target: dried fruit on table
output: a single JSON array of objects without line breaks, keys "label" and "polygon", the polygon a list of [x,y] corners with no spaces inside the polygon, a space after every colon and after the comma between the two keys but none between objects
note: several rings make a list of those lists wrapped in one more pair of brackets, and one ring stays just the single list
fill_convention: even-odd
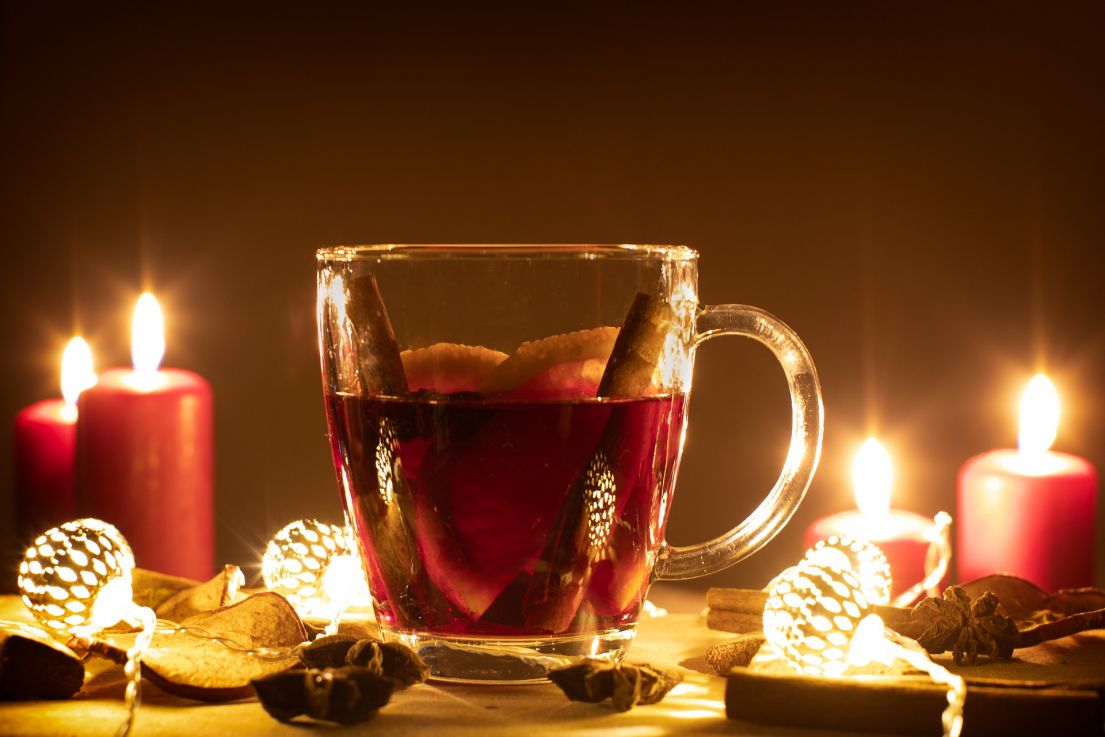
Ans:
[{"label": "dried fruit on table", "polygon": [[14,622],[0,623],[0,700],[64,699],[73,695],[82,687],[84,676],[84,669],[80,660],[72,650],[58,643],[44,630]]},{"label": "dried fruit on table", "polygon": [[642,663],[622,663],[616,664],[594,659],[586,659],[571,665],[551,670],[548,675],[549,679],[560,688],[570,700],[597,703],[610,698],[613,707],[620,711],[625,711],[636,705],[648,705],[660,702],[672,688],[683,680],[683,675],[676,670],[662,666]]},{"label": "dried fruit on table", "polygon": [[220,573],[206,582],[178,592],[161,603],[154,609],[159,618],[177,622],[200,613],[215,610],[233,603],[239,598],[239,591],[244,582],[244,577],[239,567],[235,565],[226,565]]},{"label": "dried fruit on table", "polygon": [[334,668],[286,671],[253,680],[252,685],[262,705],[268,713],[279,720],[287,721],[304,714],[315,719],[349,725],[367,720],[389,701],[394,689],[393,682],[365,668],[354,666]]},{"label": "dried fruit on table", "polygon": [[132,574],[132,581],[133,601],[139,606],[145,606],[155,610],[174,595],[203,584],[197,580],[169,575],[141,568],[135,568]]},{"label": "dried fruit on table", "polygon": [[[181,622],[182,632],[159,630],[143,655],[142,674],[161,689],[178,696],[205,701],[223,701],[247,697],[252,693],[251,680],[282,671],[299,663],[297,648],[307,637],[298,615],[287,601],[276,593],[262,592],[231,606],[190,617]],[[78,652],[90,652],[123,664],[136,636],[132,633],[106,633],[95,639],[72,638],[69,645]],[[260,656],[244,651],[249,650],[268,649],[270,653]]]}]

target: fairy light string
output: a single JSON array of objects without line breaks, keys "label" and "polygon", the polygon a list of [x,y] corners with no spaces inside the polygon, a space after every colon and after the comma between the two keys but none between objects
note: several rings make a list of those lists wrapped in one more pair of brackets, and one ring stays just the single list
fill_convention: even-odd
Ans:
[{"label": "fairy light string", "polygon": [[935,682],[947,687],[947,705],[942,714],[943,737],[959,737],[962,730],[966,687],[963,679],[932,661],[920,645],[886,627],[880,617],[871,611],[874,602],[868,596],[870,591],[883,591],[882,568],[874,554],[863,545],[853,546],[850,541],[829,540],[810,550],[799,564],[786,570],[769,585],[763,615],[763,628],[766,641],[775,648],[792,668],[809,675],[821,677],[841,677],[872,662],[888,665],[901,661],[925,673]]}]

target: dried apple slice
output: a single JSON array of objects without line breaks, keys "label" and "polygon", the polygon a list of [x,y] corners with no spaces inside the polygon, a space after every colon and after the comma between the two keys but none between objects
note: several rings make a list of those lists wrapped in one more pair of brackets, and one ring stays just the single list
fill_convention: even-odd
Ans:
[{"label": "dried apple slice", "polygon": [[617,327],[600,327],[592,329],[557,335],[524,343],[508,358],[494,368],[478,388],[482,393],[523,399],[572,398],[586,398],[595,396],[607,361],[620,331]]},{"label": "dried apple slice", "polygon": [[239,567],[235,565],[225,565],[224,570],[208,581],[188,589],[180,591],[156,607],[155,611],[159,618],[177,622],[202,612],[212,611],[233,603],[239,596],[239,591],[244,581],[244,577]]},{"label": "dried apple slice", "polygon": [[133,599],[138,606],[145,606],[156,609],[179,592],[199,586],[202,581],[174,576],[136,567],[132,575]]},{"label": "dried apple slice", "polygon": [[484,347],[442,342],[418,349],[402,351],[401,358],[409,389],[415,391],[426,389],[443,394],[459,392],[476,391],[492,371],[507,358],[507,354]]},{"label": "dried apple slice", "polygon": [[[142,660],[142,675],[167,693],[203,701],[226,701],[252,696],[251,680],[284,670],[297,664],[300,658],[291,650],[307,639],[307,634],[298,616],[286,599],[275,593],[263,591],[236,604],[187,618],[180,625],[206,633],[206,637],[183,632],[161,631],[156,633]],[[106,657],[118,663],[125,663],[127,649],[134,644],[134,633],[109,633],[91,641],[73,637],[68,646],[79,652],[88,652]],[[289,657],[256,657],[215,640],[211,637],[223,638],[240,648],[251,649],[263,648],[286,649]]]}]

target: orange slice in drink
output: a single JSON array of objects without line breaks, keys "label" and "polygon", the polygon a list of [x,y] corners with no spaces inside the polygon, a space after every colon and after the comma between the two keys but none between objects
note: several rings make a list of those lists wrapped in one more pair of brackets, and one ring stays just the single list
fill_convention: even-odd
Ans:
[{"label": "orange slice in drink", "polygon": [[595,397],[601,378],[619,331],[618,327],[600,327],[592,329],[557,335],[524,343],[509,357],[493,368],[479,386],[479,391],[488,395],[530,400],[553,399],[579,399]]},{"label": "orange slice in drink", "polygon": [[401,358],[409,389],[414,392],[425,389],[444,394],[459,392],[475,391],[494,369],[507,358],[507,354],[484,347],[442,342],[418,349],[402,351]]}]

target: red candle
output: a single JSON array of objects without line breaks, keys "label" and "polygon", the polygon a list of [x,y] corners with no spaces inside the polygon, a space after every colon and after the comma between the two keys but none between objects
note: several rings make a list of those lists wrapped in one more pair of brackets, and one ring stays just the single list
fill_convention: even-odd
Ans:
[{"label": "red candle", "polygon": [[75,483],[74,475],[77,409],[76,403],[79,393],[96,383],[90,348],[82,338],[76,337],[69,342],[62,356],[61,386],[64,399],[41,400],[22,410],[16,416],[13,433],[15,477],[16,533],[21,545],[48,528],[70,520],[76,516]]},{"label": "red candle", "polygon": [[893,472],[890,456],[878,440],[870,437],[857,452],[853,466],[853,482],[858,511],[848,511],[815,520],[806,530],[804,541],[807,550],[820,540],[836,535],[869,541],[883,550],[891,567],[892,577],[892,597],[899,595],[925,578],[925,560],[930,544],[930,534],[934,527],[934,520],[912,512],[890,508],[890,502]]},{"label": "red candle", "polygon": [[78,425],[78,497],[81,514],[99,517],[117,526],[132,546],[138,565],[165,573],[206,580],[214,570],[212,393],[208,382],[193,372],[158,367],[165,348],[161,311],[152,295],[143,294],[136,307],[132,337],[133,369],[113,369],[103,373],[96,387],[84,394]]},{"label": "red candle", "polygon": [[1094,526],[1097,482],[1095,469],[1085,458],[1049,450],[1058,430],[1059,400],[1052,384],[1043,374],[1032,378],[1022,397],[1019,450],[995,450],[969,459],[959,472],[957,552],[959,580],[967,580],[997,572],[1009,572],[1026,579],[1049,591],[1093,584]]}]

